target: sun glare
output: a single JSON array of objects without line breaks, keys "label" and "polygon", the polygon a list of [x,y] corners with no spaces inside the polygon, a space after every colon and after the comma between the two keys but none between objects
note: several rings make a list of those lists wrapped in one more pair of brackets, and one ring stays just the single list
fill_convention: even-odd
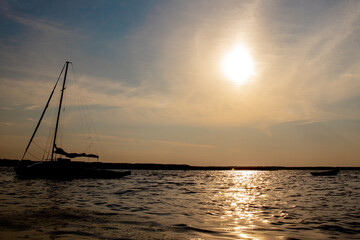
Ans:
[{"label": "sun glare", "polygon": [[251,77],[255,74],[254,62],[250,52],[247,48],[241,45],[237,45],[224,56],[222,60],[222,65],[221,65],[223,72],[228,79],[234,82],[239,85],[242,85],[249,81]]}]

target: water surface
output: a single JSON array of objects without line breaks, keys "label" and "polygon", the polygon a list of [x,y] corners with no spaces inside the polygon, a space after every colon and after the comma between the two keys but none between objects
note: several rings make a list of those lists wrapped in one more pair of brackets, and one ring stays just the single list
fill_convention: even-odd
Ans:
[{"label": "water surface", "polygon": [[342,171],[338,176],[324,177],[312,177],[309,171],[286,170],[278,171],[185,171],[135,170],[131,176],[114,180],[81,180],[65,181],[43,180],[24,180],[16,178],[12,168],[0,168],[0,239],[176,239],[360,239],[360,171]]}]

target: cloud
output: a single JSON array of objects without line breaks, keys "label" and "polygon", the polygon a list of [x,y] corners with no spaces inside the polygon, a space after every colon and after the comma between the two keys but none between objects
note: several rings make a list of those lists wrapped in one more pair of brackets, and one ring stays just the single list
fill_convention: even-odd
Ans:
[{"label": "cloud", "polygon": [[[328,6],[327,2],[318,1],[301,3],[291,2],[287,4],[283,2],[272,2],[268,4],[259,4],[260,20],[264,34],[263,41],[258,41],[258,45],[263,51],[259,51],[257,57],[262,58],[264,70],[259,80],[262,84],[263,94],[268,94],[268,100],[281,111],[280,115],[285,116],[279,121],[293,121],[310,118],[316,120],[347,117],[359,118],[357,109],[344,115],[331,108],[323,108],[323,106],[353,98],[360,93],[359,85],[350,79],[345,79],[341,76],[348,74],[357,74],[359,70],[359,56],[356,43],[360,37],[359,28],[357,24],[360,20],[359,3],[355,2],[349,2],[345,4],[334,2]],[[278,115],[279,110],[274,112],[273,116]]]},{"label": "cloud", "polygon": [[[59,14],[59,10],[47,5],[33,12],[17,11],[15,4],[2,5],[0,12],[9,31],[2,32],[0,42],[0,100],[2,136],[5,143],[8,133],[20,136],[32,131],[35,123],[29,119],[37,120],[65,60],[73,60],[75,71],[70,68],[64,104],[70,106],[64,111],[74,141],[81,128],[80,124],[75,124],[75,113],[80,102],[89,111],[106,142],[106,148],[115,161],[120,158],[141,161],[182,161],[189,158],[198,163],[206,159],[217,165],[222,158],[222,164],[245,163],[241,159],[255,159],[260,164],[284,163],[295,157],[295,165],[307,159],[321,159],[325,162],[336,157],[348,155],[348,159],[355,159],[357,149],[342,140],[351,135],[349,141],[356,145],[358,138],[356,134],[360,115],[360,76],[358,43],[360,39],[359,26],[359,3],[355,1],[340,2],[336,1],[224,1],[201,0],[197,1],[162,1],[146,10],[144,15],[124,27],[124,22],[114,22],[104,32],[102,26],[107,25],[106,21],[97,25],[104,13],[97,10],[91,12],[93,18],[90,25],[87,21],[88,15],[77,9],[68,15],[79,14],[80,24],[71,25],[69,20],[56,20],[49,9]],[[240,43],[247,45],[256,62],[257,73],[251,82],[240,87],[234,85],[224,77],[220,69],[221,57],[235,45]],[[334,147],[332,151],[322,152],[327,146],[342,146],[340,150]],[[116,10],[106,12],[109,20],[115,14],[120,15]],[[44,119],[44,128],[50,126],[50,120]],[[53,100],[58,101],[60,91],[57,90]],[[325,125],[336,122],[329,129]],[[26,144],[28,136],[22,140]],[[14,140],[14,146],[20,142]],[[77,141],[73,146],[80,146]]]},{"label": "cloud", "polygon": [[9,122],[0,122],[0,127],[5,127],[13,125],[13,123]]},{"label": "cloud", "polygon": [[[346,113],[330,106],[339,103],[351,105],[346,101],[356,98],[359,94],[359,86],[355,77],[359,75],[357,51],[353,51],[360,32],[356,24],[359,20],[359,6],[354,3],[325,5],[325,2],[300,4],[296,3],[257,1],[249,2],[189,1],[177,1],[163,4],[160,12],[147,17],[143,23],[123,36],[111,38],[105,47],[114,50],[111,59],[103,60],[97,69],[103,69],[98,73],[90,68],[96,64],[90,60],[80,63],[79,91],[86,98],[85,103],[92,106],[97,106],[97,111],[110,122],[131,122],[159,124],[210,125],[243,125],[263,128],[280,122],[303,121],[317,121],[336,118],[358,118],[359,112],[350,106]],[[80,35],[75,29],[42,19],[17,14],[8,10],[3,10],[9,18],[35,31],[25,36],[28,43],[22,42],[21,53],[33,57],[32,51],[38,51],[45,60],[36,59],[37,64],[36,71],[41,72],[40,64],[55,56],[63,56],[73,50],[58,48],[58,45],[70,46],[72,36],[76,39],[74,49],[79,46],[79,42],[87,33]],[[251,48],[259,68],[257,76],[252,83],[240,88],[236,88],[222,76],[219,65],[221,56],[238,41],[244,42]],[[48,73],[37,80],[34,74],[29,81],[13,82],[8,78],[3,78],[1,93],[5,95],[1,102],[24,104],[28,108],[45,103],[52,84],[47,82],[50,78],[56,79],[58,62],[52,68],[44,71]],[[76,94],[70,94],[68,103],[74,105]],[[86,58],[85,52],[80,52],[83,57],[76,57],[79,61]],[[111,62],[111,67],[100,67],[107,62]],[[31,65],[22,63],[22,67]],[[89,62],[88,69],[83,68]],[[103,73],[104,69],[108,69],[108,73]],[[13,71],[23,71],[18,68]]]},{"label": "cloud", "polygon": [[194,144],[183,142],[166,141],[162,140],[152,140],[152,142],[161,144],[162,145],[169,145],[177,147],[194,148],[206,148],[204,149],[214,148],[214,146],[212,145],[198,144]]},{"label": "cloud", "polygon": [[[40,19],[23,15],[23,16],[19,15],[8,8],[4,9],[4,7],[1,12],[2,14],[3,15],[12,20],[17,22],[30,28],[34,31],[37,31],[42,33],[46,33],[47,36],[57,37],[62,36],[75,36],[74,31],[67,29],[62,25],[58,23],[52,22],[44,19]],[[80,37],[80,35],[77,36]]]},{"label": "cloud", "polygon": [[24,109],[30,110],[35,108],[39,105],[44,105],[45,107],[46,100],[50,94],[51,89],[52,85],[49,81],[47,82],[33,80],[21,81],[11,80],[13,79],[0,78],[1,85],[0,86],[0,102],[3,107],[14,106],[20,106],[18,105],[24,106]]},{"label": "cloud", "polygon": [[[294,16],[290,13],[301,7],[294,4],[273,3],[273,8],[266,8],[267,4],[261,1],[248,4],[233,5],[214,1],[204,5],[200,3],[178,2],[166,4],[162,13],[151,17],[141,26],[130,32],[121,44],[125,43],[131,53],[128,57],[134,65],[132,71],[137,70],[135,84],[128,79],[110,79],[87,76],[82,79],[90,82],[84,88],[86,96],[91,96],[89,103],[102,106],[115,121],[123,121],[164,124],[209,125],[245,125],[263,128],[275,123],[298,121],[323,121],[327,119],[348,118],[359,118],[358,110],[351,108],[345,114],[334,108],[324,107],[356,97],[359,93],[359,86],[355,78],[341,77],[350,75],[355,76],[359,73],[356,54],[341,60],[337,58],[339,52],[350,50],[343,45],[359,36],[356,25],[359,19],[359,9],[337,4],[321,9],[321,13],[310,17],[315,23],[309,26],[306,11],[310,6],[305,6]],[[223,77],[219,69],[220,58],[231,45],[238,41],[245,41],[252,49],[259,68],[259,73],[253,83],[237,89]],[[280,15],[275,15],[278,11],[289,12],[283,20]],[[318,8],[324,5],[313,3]],[[266,9],[268,14],[263,14]]]},{"label": "cloud", "polygon": [[39,106],[37,105],[33,105],[25,107],[25,110],[31,110],[39,108]]},{"label": "cloud", "polygon": [[162,146],[166,145],[171,146],[183,148],[206,148],[204,149],[214,148],[214,146],[209,144],[198,144],[186,142],[172,141],[163,140],[155,139],[147,139],[131,138],[115,136],[109,136],[103,135],[105,136],[100,136],[100,138],[107,142],[112,143],[116,143],[117,145],[132,144],[138,145],[151,144],[156,144]]},{"label": "cloud", "polygon": [[48,19],[49,18],[26,14],[12,9],[11,5],[4,1],[0,10],[0,13],[4,19],[5,26],[14,26],[14,32],[7,29],[3,30],[3,36],[0,42],[0,57],[2,60],[0,67],[3,78],[14,79],[19,80],[23,79],[36,78],[38,79],[52,77],[58,71],[59,63],[63,64],[64,61],[75,56],[81,56],[81,46],[85,45],[82,42],[87,38],[76,29]]}]

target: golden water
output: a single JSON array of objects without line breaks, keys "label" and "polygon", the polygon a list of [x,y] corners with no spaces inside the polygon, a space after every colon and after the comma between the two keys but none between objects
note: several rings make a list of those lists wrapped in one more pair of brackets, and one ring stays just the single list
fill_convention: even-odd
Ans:
[{"label": "golden water", "polygon": [[326,177],[312,177],[309,171],[153,171],[135,170],[131,176],[115,180],[75,180],[71,181],[25,180],[17,179],[11,168],[0,168],[0,239],[176,239],[350,239],[360,239],[360,171],[342,171],[338,176]]}]

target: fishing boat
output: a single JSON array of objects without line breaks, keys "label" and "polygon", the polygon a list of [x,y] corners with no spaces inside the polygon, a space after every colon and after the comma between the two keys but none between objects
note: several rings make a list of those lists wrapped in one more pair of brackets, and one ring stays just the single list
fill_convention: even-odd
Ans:
[{"label": "fishing boat", "polygon": [[61,179],[65,180],[90,178],[103,179],[108,179],[121,178],[132,173],[129,171],[119,171],[100,169],[87,167],[77,162],[72,162],[71,159],[80,157],[93,158],[98,160],[99,156],[95,154],[83,153],[73,153],[67,152],[62,148],[57,145],[57,140],[59,128],[59,122],[61,113],[63,98],[66,87],[66,81],[69,65],[71,62],[67,61],[62,69],[43,111],[41,116],[29,141],[22,158],[23,160],[27,153],[41,124],[43,118],[48,108],[60,79],[65,69],[62,85],[56,120],[52,142],[49,153],[50,158],[28,165],[27,161],[20,161],[20,164],[14,169],[18,177],[25,178]]},{"label": "fishing boat", "polygon": [[338,174],[339,173],[339,169],[337,168],[335,169],[330,170],[326,171],[316,172],[312,172],[310,173],[314,176],[334,176]]}]

